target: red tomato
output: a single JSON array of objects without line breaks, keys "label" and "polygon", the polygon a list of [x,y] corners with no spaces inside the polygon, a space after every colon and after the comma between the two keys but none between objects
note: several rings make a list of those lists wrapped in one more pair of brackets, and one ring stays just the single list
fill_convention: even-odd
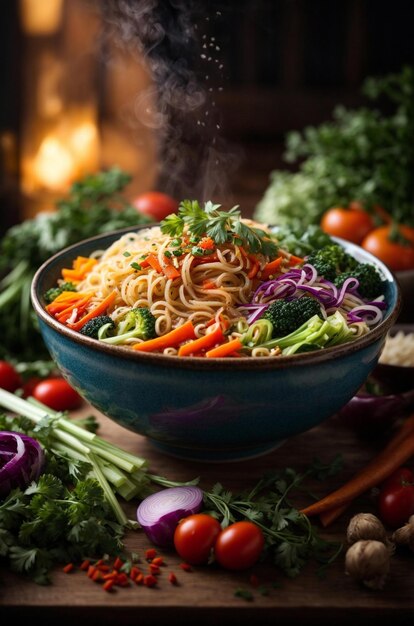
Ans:
[{"label": "red tomato", "polygon": [[48,378],[38,383],[34,388],[32,393],[33,397],[47,406],[57,411],[68,411],[78,408],[82,402],[81,396],[71,387],[67,381],[62,378]]},{"label": "red tomato", "polygon": [[381,491],[386,491],[394,487],[403,485],[405,483],[414,483],[414,474],[409,468],[405,467],[401,467],[388,477],[384,482],[381,487]]},{"label": "red tomato", "polygon": [[6,361],[0,361],[0,388],[4,389],[12,393],[21,386],[22,382],[19,374],[11,364]]},{"label": "red tomato", "polygon": [[393,240],[393,233],[395,226],[386,225],[374,229],[363,239],[361,246],[386,264],[391,270],[398,271],[402,271],[414,268],[414,228],[402,225],[398,225],[398,230],[407,243]]},{"label": "red tomato", "polygon": [[34,389],[38,384],[43,379],[37,376],[35,376],[30,378],[22,385],[23,397],[26,398],[33,395],[33,391]]},{"label": "red tomato", "polygon": [[333,207],[325,212],[322,217],[320,225],[323,231],[332,236],[336,236],[355,243],[359,244],[364,238],[374,227],[374,223],[372,217],[366,212],[357,208],[353,208]]},{"label": "red tomato", "polygon": [[175,548],[180,557],[190,564],[200,564],[207,563],[213,547],[221,530],[221,526],[217,519],[207,514],[200,513],[188,516],[179,522],[174,534],[174,542]]},{"label": "red tomato", "polygon": [[215,544],[214,551],[217,562],[226,569],[235,570],[242,570],[250,567],[256,563],[260,556],[264,545],[264,537],[260,528],[255,524],[249,521],[242,521],[231,524],[220,533]]},{"label": "red tomato", "polygon": [[156,221],[160,221],[170,214],[177,212],[179,204],[174,198],[164,193],[156,191],[150,191],[142,194],[133,200],[133,204],[137,209],[140,212],[151,217]]},{"label": "red tomato", "polygon": [[380,517],[384,523],[393,528],[397,528],[405,524],[408,520],[410,516],[414,514],[414,476],[410,469],[406,468],[400,468],[390,476],[384,483],[380,491],[378,503]]}]

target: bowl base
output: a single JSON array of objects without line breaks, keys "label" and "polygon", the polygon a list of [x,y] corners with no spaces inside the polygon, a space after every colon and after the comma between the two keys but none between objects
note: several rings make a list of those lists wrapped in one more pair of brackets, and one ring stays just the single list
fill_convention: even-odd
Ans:
[{"label": "bowl base", "polygon": [[186,447],[176,446],[151,439],[147,440],[158,450],[170,456],[181,459],[191,461],[213,463],[234,462],[248,460],[268,454],[281,446],[286,441],[285,439],[278,441],[252,447],[234,448],[213,448],[209,449],[193,447]]}]

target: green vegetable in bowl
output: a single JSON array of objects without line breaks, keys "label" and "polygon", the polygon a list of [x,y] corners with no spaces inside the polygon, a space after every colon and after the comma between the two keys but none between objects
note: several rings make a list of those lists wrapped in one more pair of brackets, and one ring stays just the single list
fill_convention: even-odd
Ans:
[{"label": "green vegetable in bowl", "polygon": [[273,337],[281,337],[294,331],[315,315],[321,316],[321,305],[315,298],[305,296],[290,301],[286,300],[275,300],[268,308],[264,314],[263,318],[269,320],[272,325],[272,333]]},{"label": "green vegetable in bowl", "polygon": [[349,272],[351,276],[353,271],[358,265],[358,262],[340,246],[336,244],[330,244],[310,254],[307,258],[307,262],[314,266],[319,275],[323,276],[326,280],[334,281],[337,275],[343,272]]},{"label": "green vegetable in bowl", "polygon": [[362,263],[357,265],[354,270],[344,272],[335,278],[334,283],[339,289],[349,277],[353,277],[357,279],[359,283],[357,290],[361,296],[367,299],[373,299],[381,295],[384,289],[384,282],[374,265],[367,263]]},{"label": "green vegetable in bowl", "polygon": [[98,339],[103,339],[111,336],[112,332],[115,328],[115,324],[111,317],[107,315],[100,315],[91,319],[80,329],[80,333],[91,338]]},{"label": "green vegetable in bowl", "polygon": [[44,295],[45,302],[49,304],[57,298],[62,292],[67,291],[71,291],[76,292],[76,286],[71,282],[64,282],[57,287],[53,287],[48,290]]},{"label": "green vegetable in bowl", "polygon": [[156,319],[149,309],[144,307],[138,307],[130,310],[122,320],[118,323],[116,334],[111,337],[102,338],[102,334],[99,337],[102,341],[109,344],[116,345],[124,343],[127,339],[139,339],[148,340],[156,337],[155,325]]}]

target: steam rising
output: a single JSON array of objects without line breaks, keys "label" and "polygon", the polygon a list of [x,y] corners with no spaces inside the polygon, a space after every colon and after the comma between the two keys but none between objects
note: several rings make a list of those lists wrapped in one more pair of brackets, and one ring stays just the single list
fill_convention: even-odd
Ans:
[{"label": "steam rising", "polygon": [[[191,197],[203,200],[212,199],[225,200],[229,170],[237,165],[236,152],[231,153],[228,146],[219,135],[220,125],[212,87],[208,88],[205,81],[216,68],[222,69],[223,65],[217,57],[219,47],[213,38],[208,45],[205,34],[200,44],[197,23],[211,18],[202,14],[198,3],[190,0],[107,0],[101,5],[106,21],[114,27],[116,37],[131,51],[135,51],[145,57],[154,81],[154,86],[137,95],[135,113],[140,122],[154,130],[159,144],[159,160],[161,164],[159,187],[178,198]],[[202,65],[206,69],[208,63],[208,73],[203,76]]]}]

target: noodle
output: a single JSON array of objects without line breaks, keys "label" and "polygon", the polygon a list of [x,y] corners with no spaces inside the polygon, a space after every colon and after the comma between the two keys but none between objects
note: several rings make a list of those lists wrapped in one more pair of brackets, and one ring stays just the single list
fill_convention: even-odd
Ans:
[{"label": "noodle", "polygon": [[[82,262],[89,260],[79,256],[68,273],[81,274],[75,289],[79,293],[78,300],[67,291],[61,308],[54,309],[54,300],[47,308],[52,315],[55,309],[58,321],[82,330],[82,316],[93,318],[93,310],[107,306],[102,324],[111,334],[93,336],[109,344],[130,346],[134,349],[146,349],[143,343],[181,332],[180,327],[189,328],[193,335],[175,343],[156,342],[156,351],[172,357],[180,356],[180,344],[199,338],[203,346],[211,346],[213,339],[220,338],[220,349],[226,342],[241,347],[241,352],[224,356],[279,357],[283,354],[293,354],[302,347],[293,330],[277,339],[275,320],[263,315],[277,300],[291,301],[300,299],[306,308],[311,300],[316,307],[306,319],[305,328],[309,321],[316,344],[307,344],[304,349],[316,349],[334,344],[337,334],[339,342],[350,341],[365,334],[382,319],[385,304],[381,295],[372,301],[363,300],[357,292],[358,280],[351,276],[339,288],[319,274],[313,265],[276,246],[256,249],[253,253],[243,238],[231,231],[217,243],[211,237],[194,235],[186,225],[178,237],[163,233],[159,226],[121,235],[108,249],[96,251],[90,256],[98,261],[82,275]],[[128,316],[135,315],[137,310],[151,316],[153,336],[145,336],[130,332]],[[270,241],[271,235],[263,225],[253,225],[261,228],[262,236]],[[76,303],[68,311],[62,310],[72,296]],[[207,347],[199,356],[209,356]],[[243,227],[247,228],[248,221],[243,221]],[[87,298],[82,305],[81,297]]]}]

